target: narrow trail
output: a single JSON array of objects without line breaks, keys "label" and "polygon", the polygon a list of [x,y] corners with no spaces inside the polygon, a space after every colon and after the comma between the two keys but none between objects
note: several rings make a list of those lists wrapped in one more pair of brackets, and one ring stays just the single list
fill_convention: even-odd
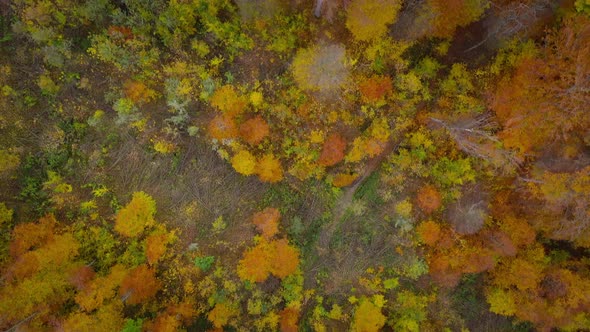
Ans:
[{"label": "narrow trail", "polygon": [[320,256],[326,256],[329,252],[329,245],[333,235],[336,230],[339,223],[346,211],[353,201],[355,192],[365,181],[368,177],[376,171],[386,157],[398,146],[399,142],[393,140],[389,140],[386,145],[383,152],[378,156],[369,161],[362,173],[352,186],[345,189],[343,194],[334,205],[332,212],[333,219],[328,224],[324,225],[319,236],[317,248]]}]

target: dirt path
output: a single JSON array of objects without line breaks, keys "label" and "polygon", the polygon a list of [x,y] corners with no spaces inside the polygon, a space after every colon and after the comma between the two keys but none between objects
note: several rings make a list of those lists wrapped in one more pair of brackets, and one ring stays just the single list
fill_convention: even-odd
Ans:
[{"label": "dirt path", "polygon": [[365,181],[368,177],[376,171],[386,157],[398,146],[399,142],[390,139],[386,145],[383,152],[378,156],[369,161],[366,165],[365,169],[353,185],[345,189],[343,194],[334,205],[332,212],[333,219],[323,227],[319,236],[317,248],[319,255],[322,256],[329,254],[329,245],[333,235],[336,230],[338,225],[346,211],[353,201],[355,192]]}]

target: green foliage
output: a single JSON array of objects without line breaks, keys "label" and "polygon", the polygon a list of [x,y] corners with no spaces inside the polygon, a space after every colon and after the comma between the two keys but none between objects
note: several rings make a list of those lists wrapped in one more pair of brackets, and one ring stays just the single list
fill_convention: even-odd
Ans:
[{"label": "green foliage", "polygon": [[205,272],[209,271],[211,267],[212,267],[215,261],[215,257],[213,256],[202,256],[204,257],[199,257],[195,258],[194,262],[195,266],[196,266],[204,272]]},{"label": "green foliage", "polygon": [[375,204],[382,204],[383,201],[378,192],[379,185],[380,181],[380,177],[378,172],[376,172],[367,177],[366,179],[358,188],[354,194],[354,198],[358,200],[362,199]]},{"label": "green foliage", "polygon": [[136,267],[143,264],[147,262],[147,258],[145,252],[145,248],[143,242],[137,239],[133,239],[127,243],[126,250],[118,257],[117,261],[129,267]]},{"label": "green foliage", "polygon": [[427,317],[427,312],[426,308],[431,300],[429,296],[423,295],[419,295],[407,290],[404,290],[397,293],[393,314],[394,320],[394,326],[395,330],[417,332],[421,330],[421,323],[425,321]]},{"label": "green foliage", "polygon": [[442,187],[450,187],[458,185],[462,185],[469,182],[474,182],[476,173],[472,168],[470,158],[462,158],[455,160],[451,160],[446,157],[444,157],[435,163],[431,171],[431,174],[434,180]]},{"label": "green foliage", "polygon": [[278,15],[273,18],[272,23],[269,28],[262,31],[262,36],[268,43],[265,49],[278,53],[282,56],[290,54],[300,45],[300,35],[309,25],[304,15],[300,14],[296,14],[294,15]]},{"label": "green foliage", "polygon": [[589,15],[590,17],[590,1],[588,0],[577,0],[575,1],[575,5],[576,11],[577,11],[586,15]]},{"label": "green foliage", "polygon": [[137,319],[127,319],[123,328],[120,332],[141,332],[142,330],[143,323],[143,319],[139,318]]},{"label": "green foliage", "polygon": [[300,304],[303,299],[303,285],[304,279],[301,270],[284,278],[281,282],[281,294],[282,298],[286,301],[287,305],[293,305]]},{"label": "green foliage", "polygon": [[49,202],[47,194],[43,189],[43,184],[47,179],[47,174],[44,166],[45,162],[41,158],[31,155],[26,157],[22,167],[23,176],[21,182],[21,187],[19,195],[19,198],[28,203],[31,207],[39,216],[48,211],[49,207]]},{"label": "green foliage", "polygon": [[11,222],[12,220],[13,214],[13,210],[6,207],[5,203],[1,202],[0,203],[0,226],[2,226]]},{"label": "green foliage", "polygon": [[16,169],[19,165],[20,161],[20,159],[18,155],[8,150],[2,149],[0,149],[0,175],[2,175],[2,173],[9,172]]}]

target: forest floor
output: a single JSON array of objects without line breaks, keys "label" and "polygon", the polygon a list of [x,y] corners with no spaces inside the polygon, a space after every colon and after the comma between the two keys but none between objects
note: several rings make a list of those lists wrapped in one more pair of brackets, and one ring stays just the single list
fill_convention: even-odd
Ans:
[{"label": "forest floor", "polygon": [[319,237],[318,246],[318,252],[320,257],[328,255],[330,251],[329,245],[336,229],[338,225],[342,220],[346,212],[353,202],[355,192],[367,179],[372,174],[377,171],[383,160],[393,152],[400,142],[393,140],[389,140],[386,145],[382,153],[368,162],[363,172],[355,182],[353,185],[344,189],[343,193],[335,203],[332,212],[332,218],[330,222],[323,227]]}]

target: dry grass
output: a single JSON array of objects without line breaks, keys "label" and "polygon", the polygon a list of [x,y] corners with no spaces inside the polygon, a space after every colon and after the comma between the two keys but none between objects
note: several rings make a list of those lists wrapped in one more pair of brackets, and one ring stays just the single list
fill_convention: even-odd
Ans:
[{"label": "dry grass", "polygon": [[[252,177],[247,178],[236,173],[208,147],[198,142],[187,142],[178,157],[170,155],[162,155],[146,150],[145,146],[131,137],[125,137],[122,144],[109,155],[108,172],[110,179],[110,186],[122,200],[134,191],[145,191],[156,199],[158,208],[157,219],[181,231],[181,240],[186,244],[197,242],[201,248],[219,242],[239,244],[252,238],[253,234],[249,218],[257,202],[268,187]],[[212,223],[221,215],[227,227],[216,235],[212,237]]]}]

